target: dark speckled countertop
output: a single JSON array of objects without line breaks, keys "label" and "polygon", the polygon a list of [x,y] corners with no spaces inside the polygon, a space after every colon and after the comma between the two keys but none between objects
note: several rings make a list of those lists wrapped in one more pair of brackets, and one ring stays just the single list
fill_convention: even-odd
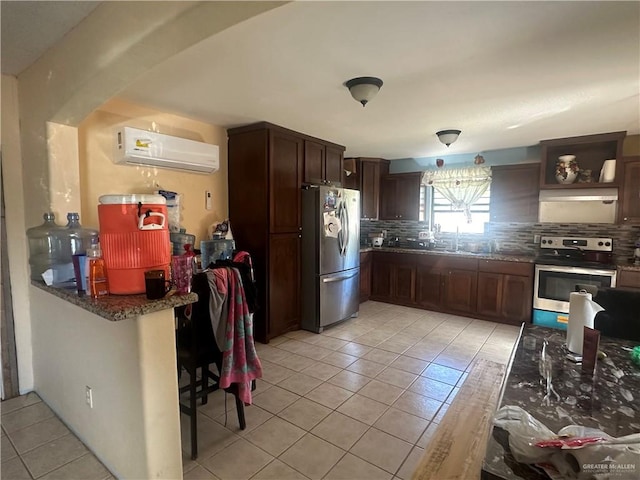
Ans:
[{"label": "dark speckled countertop", "polygon": [[[600,337],[600,350],[607,354],[607,358],[598,361],[594,377],[583,374],[580,365],[569,361],[563,348],[566,338],[565,331],[530,325],[526,325],[519,340],[508,377],[505,381],[500,406],[509,405],[519,406],[555,432],[568,425],[575,424],[599,429],[614,437],[619,437],[640,432],[640,368],[632,363],[629,350],[636,343],[612,338]],[[482,475],[482,479],[547,479],[546,474],[539,473],[528,466],[515,461],[508,447],[508,432],[494,426],[487,448]],[[560,397],[558,401],[552,394],[549,405],[542,405],[546,390],[540,382],[539,363],[542,344],[545,337],[549,343],[549,351],[553,362],[552,385]],[[529,348],[524,348],[525,338]]]},{"label": "dark speckled countertop", "polygon": [[432,250],[412,248],[390,247],[369,247],[365,246],[360,249],[360,253],[374,251],[393,253],[407,253],[425,255],[439,255],[472,258],[481,259],[533,263],[534,261],[534,256],[523,253],[507,252],[485,253],[476,253],[461,251]]},{"label": "dark speckled countertop", "polygon": [[[387,247],[379,247],[363,246],[359,249],[361,253],[375,251],[393,253],[405,253],[427,255],[440,255],[481,259],[531,263],[535,263],[535,256],[524,252],[505,252],[483,253],[476,253],[461,251],[456,252],[436,249],[431,250],[415,248]],[[640,271],[640,265],[636,265],[630,262],[626,259],[618,259],[616,265],[619,270]]]},{"label": "dark speckled countertop", "polygon": [[74,289],[55,288],[46,286],[43,282],[31,281],[32,285],[106,319],[112,321],[119,321],[134,318],[138,316],[185,305],[196,302],[198,298],[197,294],[191,293],[184,295],[173,294],[171,290],[164,298],[157,300],[148,300],[145,294],[127,295],[108,295],[95,300],[86,295],[80,297]]}]

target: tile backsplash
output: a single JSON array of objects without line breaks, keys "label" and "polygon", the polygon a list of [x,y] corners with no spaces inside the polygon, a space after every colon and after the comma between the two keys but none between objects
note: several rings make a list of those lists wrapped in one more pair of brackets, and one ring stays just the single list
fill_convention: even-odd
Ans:
[{"label": "tile backsplash", "polygon": [[[613,252],[619,262],[632,257],[636,240],[640,237],[640,226],[604,224],[552,223],[495,223],[491,222],[485,224],[485,234],[459,234],[459,245],[463,246],[468,243],[495,242],[499,251],[519,252],[534,255],[538,252],[538,244],[534,243],[534,235],[546,235],[582,237],[605,237],[613,239]],[[388,221],[362,221],[361,223],[361,244],[366,245],[369,239],[369,233],[378,233],[383,230],[387,230],[387,238],[399,237],[401,246],[406,245],[406,238],[417,238],[420,231],[429,230],[426,222],[392,220]],[[438,240],[448,248],[454,245],[455,239],[455,233],[442,233],[437,236]]]}]

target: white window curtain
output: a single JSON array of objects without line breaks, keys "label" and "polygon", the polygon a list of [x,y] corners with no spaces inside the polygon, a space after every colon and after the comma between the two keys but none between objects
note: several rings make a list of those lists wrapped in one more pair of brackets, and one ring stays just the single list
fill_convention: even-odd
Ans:
[{"label": "white window curtain", "polygon": [[491,181],[491,168],[480,166],[455,169],[446,169],[430,170],[425,172],[422,179],[422,183],[428,186],[432,186],[450,202],[453,210],[463,210],[469,224],[472,220],[470,208],[481,197],[490,185]]}]

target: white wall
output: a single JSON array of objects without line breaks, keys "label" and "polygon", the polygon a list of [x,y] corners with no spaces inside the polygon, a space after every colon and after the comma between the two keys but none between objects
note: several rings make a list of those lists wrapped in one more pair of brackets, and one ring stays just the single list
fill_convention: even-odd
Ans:
[{"label": "white wall", "polygon": [[19,392],[24,393],[34,390],[33,375],[31,337],[31,327],[29,307],[30,301],[26,286],[29,282],[28,247],[26,240],[25,210],[21,153],[19,116],[18,109],[18,83],[15,77],[1,75],[1,132],[3,183],[7,229],[7,245],[1,246],[8,249],[9,265],[11,280],[18,373]]}]

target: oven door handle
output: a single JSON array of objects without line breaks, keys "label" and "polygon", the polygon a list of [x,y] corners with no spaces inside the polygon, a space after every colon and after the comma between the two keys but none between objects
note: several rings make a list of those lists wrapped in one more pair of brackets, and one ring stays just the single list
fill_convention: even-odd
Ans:
[{"label": "oven door handle", "polygon": [[611,277],[614,281],[616,278],[616,270],[612,270],[598,269],[581,267],[563,266],[551,265],[535,264],[535,269],[536,275],[540,271],[547,271],[563,273],[583,274],[588,275],[597,275]]}]

